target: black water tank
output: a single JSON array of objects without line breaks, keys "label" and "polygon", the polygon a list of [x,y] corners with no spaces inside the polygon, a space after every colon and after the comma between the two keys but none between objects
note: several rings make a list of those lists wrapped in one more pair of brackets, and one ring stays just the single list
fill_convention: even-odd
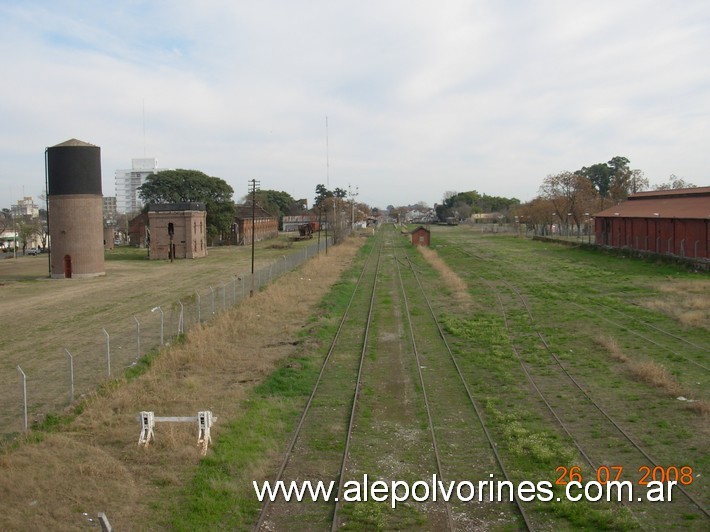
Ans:
[{"label": "black water tank", "polygon": [[72,139],[47,149],[48,179],[48,192],[50,196],[76,194],[83,194],[102,195],[102,189],[100,151],[99,147],[76,139]]}]

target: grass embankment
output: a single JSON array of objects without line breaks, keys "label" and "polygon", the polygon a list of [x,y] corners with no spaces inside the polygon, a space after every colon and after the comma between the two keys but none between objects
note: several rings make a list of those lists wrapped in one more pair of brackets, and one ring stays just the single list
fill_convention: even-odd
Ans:
[{"label": "grass embankment", "polygon": [[[241,526],[253,517],[253,502],[233,504],[235,492],[251,486],[250,482],[241,482],[236,473],[249,477],[259,473],[259,456],[263,463],[277,456],[294,415],[299,411],[299,380],[308,378],[312,357],[317,357],[318,339],[308,322],[314,314],[328,320],[329,308],[317,309],[317,304],[351,262],[360,242],[354,238],[286,275],[244,304],[219,315],[207,326],[196,327],[180,344],[169,347],[156,356],[146,373],[127,382],[121,378],[84,400],[82,413],[69,423],[54,423],[55,431],[5,449],[0,457],[0,495],[4,508],[0,521],[2,530],[51,529],[71,530],[86,527],[88,518],[105,511],[115,529],[204,529],[211,516],[219,522]],[[215,444],[202,462],[196,444],[196,428],[191,424],[157,423],[155,444],[143,450],[136,445],[139,429],[137,414],[142,410],[153,410],[157,416],[194,415],[199,410],[210,410],[219,418],[211,433]]]},{"label": "grass embankment", "polygon": [[[196,291],[202,292],[203,320],[207,318],[211,286],[221,295],[224,283],[234,283],[234,278],[250,270],[251,250],[243,246],[225,246],[209,249],[207,257],[195,260],[146,260],[146,249],[120,247],[106,252],[105,275],[91,279],[49,280],[47,276],[47,255],[42,255],[0,260],[0,283],[6,327],[0,339],[0,382],[9,384],[0,388],[0,435],[20,431],[22,427],[22,405],[21,382],[15,366],[20,365],[27,376],[27,394],[30,423],[49,413],[59,411],[69,403],[69,368],[65,348],[72,354],[74,361],[75,397],[93,390],[107,375],[105,328],[110,337],[112,372],[120,373],[120,369],[134,362],[136,354],[136,318],[140,323],[142,355],[160,342],[160,314],[150,309],[160,306],[165,312],[165,335],[174,334],[177,329],[178,299],[186,303],[185,320],[189,324],[195,321],[194,304]],[[297,252],[314,241],[293,243],[282,238],[277,241],[257,242],[255,265],[257,269],[274,262],[280,263],[284,254]],[[288,251],[282,247],[291,245],[293,249]]]}]

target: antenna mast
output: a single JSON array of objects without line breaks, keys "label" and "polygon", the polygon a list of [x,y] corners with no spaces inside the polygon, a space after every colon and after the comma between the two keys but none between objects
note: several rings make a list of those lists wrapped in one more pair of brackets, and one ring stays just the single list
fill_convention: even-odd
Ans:
[{"label": "antenna mast", "polygon": [[142,111],[143,131],[144,151],[144,159],[146,156],[146,140],[145,119],[145,101],[143,98],[142,107]]},{"label": "antenna mast", "polygon": [[329,188],[329,150],[328,127],[328,119],[327,114],[325,118],[326,130],[326,187]]}]

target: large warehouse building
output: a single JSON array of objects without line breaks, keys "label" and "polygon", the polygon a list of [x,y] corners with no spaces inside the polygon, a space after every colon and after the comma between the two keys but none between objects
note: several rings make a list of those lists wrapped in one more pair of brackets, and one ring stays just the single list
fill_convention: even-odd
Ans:
[{"label": "large warehouse building", "polygon": [[604,210],[595,215],[596,242],[600,245],[701,259],[710,259],[710,187],[700,187],[683,189],[643,192],[629,196],[628,200],[620,204]]}]

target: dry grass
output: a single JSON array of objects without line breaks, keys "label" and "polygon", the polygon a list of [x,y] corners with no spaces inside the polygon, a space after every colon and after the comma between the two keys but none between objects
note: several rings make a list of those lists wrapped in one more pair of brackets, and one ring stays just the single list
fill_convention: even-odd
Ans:
[{"label": "dry grass", "polygon": [[[615,361],[625,364],[626,371],[631,378],[657,390],[670,397],[677,397],[687,395],[682,386],[664,366],[651,361],[630,361],[629,357],[625,354],[614,338],[606,336],[598,336],[594,341],[600,346],[604,348]],[[710,404],[706,401],[696,401],[692,400],[682,403],[685,407],[697,415],[704,416],[710,415]]]},{"label": "dry grass", "polygon": [[710,416],[710,402],[702,400],[700,401],[688,402],[686,408],[698,415],[705,417]]},{"label": "dry grass", "polygon": [[664,366],[651,361],[646,361],[642,362],[633,362],[628,365],[628,369],[633,378],[638,381],[660,390],[667,395],[672,396],[676,396],[681,394],[680,385]]},{"label": "dry grass", "polygon": [[363,239],[351,239],[304,265],[300,270],[287,274],[246,303],[218,316],[211,324],[192,330],[184,343],[166,349],[156,360],[148,373],[131,382],[123,382],[101,396],[93,395],[86,403],[85,411],[63,432],[47,435],[41,443],[28,443],[0,454],[0,499],[4,502],[0,525],[2,530],[33,529],[78,530],[87,527],[87,516],[95,518],[98,512],[106,512],[115,529],[155,529],[151,500],[168,495],[190,479],[199,460],[195,427],[190,424],[156,424],[156,443],[145,450],[136,445],[139,433],[137,415],[140,410],[152,410],[157,415],[183,416],[210,409],[218,418],[212,437],[219,435],[220,426],[236,416],[246,392],[272,371],[280,361],[296,352],[298,336],[318,302],[350,263]]},{"label": "dry grass", "polygon": [[459,303],[469,303],[471,299],[466,282],[444,262],[434,250],[424,246],[418,246],[417,248],[425,259],[441,276],[445,284],[452,292],[454,300]]},{"label": "dry grass", "polygon": [[600,336],[595,338],[595,342],[602,347],[608,351],[611,357],[615,360],[619,362],[625,363],[629,360],[621,348],[613,337],[607,336]]},{"label": "dry grass", "polygon": [[630,376],[635,380],[662,391],[668,395],[680,395],[680,387],[678,383],[664,366],[651,361],[631,361],[613,337],[605,336],[598,336],[595,340],[596,343],[607,350],[611,358],[618,362],[623,363]]},{"label": "dry grass", "polygon": [[704,328],[710,330],[710,283],[706,278],[696,280],[678,281],[671,279],[655,287],[662,293],[662,297],[641,302],[642,306],[651,310],[659,311],[674,318],[684,326]]},{"label": "dry grass", "polygon": [[[160,317],[150,309],[160,305],[166,312],[166,332],[177,330],[178,300],[185,302],[187,321],[195,322],[194,305],[196,291],[201,291],[203,320],[209,306],[209,290],[212,286],[219,292],[220,285],[250,270],[251,254],[250,246],[224,246],[210,249],[207,257],[198,260],[162,261],[134,260],[109,260],[105,262],[106,276],[88,279],[47,280],[47,256],[27,257],[0,260],[0,295],[11,327],[5,327],[0,338],[0,383],[13,383],[8,386],[0,386],[0,435],[22,429],[20,411],[16,407],[21,400],[19,376],[15,366],[20,365],[28,377],[29,416],[39,420],[47,413],[55,411],[66,405],[69,396],[66,348],[74,355],[76,395],[85,393],[104,380],[106,365],[97,363],[105,350],[104,328],[110,335],[113,370],[134,362],[135,330],[134,316],[140,321],[142,352],[159,343]],[[259,269],[283,258],[284,251],[267,248],[273,241],[267,240],[256,244],[255,269]],[[296,251],[314,242],[291,243]]]}]

